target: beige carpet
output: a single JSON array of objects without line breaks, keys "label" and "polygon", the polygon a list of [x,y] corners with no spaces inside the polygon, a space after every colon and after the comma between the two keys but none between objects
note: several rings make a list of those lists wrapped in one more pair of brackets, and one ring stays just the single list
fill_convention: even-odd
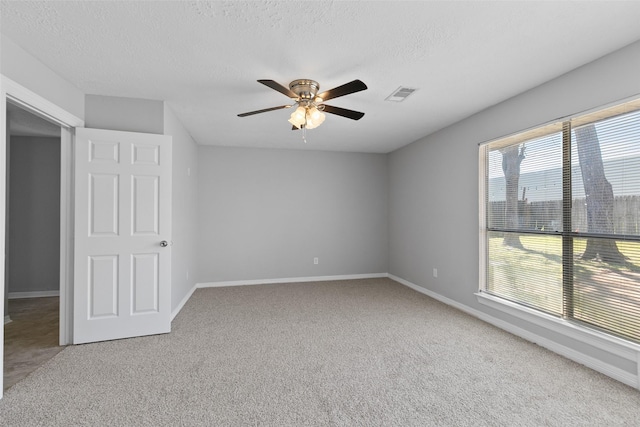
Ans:
[{"label": "beige carpet", "polygon": [[640,392],[486,324],[387,279],[253,286],[197,290],[174,322],[172,334],[69,347],[27,378],[10,389],[0,403],[0,425],[21,426],[103,425],[118,426],[202,425],[213,426],[422,426],[439,425],[462,426],[588,426],[637,425],[640,421]]}]

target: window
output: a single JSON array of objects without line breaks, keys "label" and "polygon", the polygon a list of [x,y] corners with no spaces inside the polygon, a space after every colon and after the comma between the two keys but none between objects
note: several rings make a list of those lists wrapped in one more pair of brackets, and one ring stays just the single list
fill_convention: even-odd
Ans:
[{"label": "window", "polygon": [[569,322],[605,332],[640,344],[640,99],[625,104],[488,143],[480,147],[483,182],[481,193],[483,200],[481,213],[483,292],[555,316]]}]

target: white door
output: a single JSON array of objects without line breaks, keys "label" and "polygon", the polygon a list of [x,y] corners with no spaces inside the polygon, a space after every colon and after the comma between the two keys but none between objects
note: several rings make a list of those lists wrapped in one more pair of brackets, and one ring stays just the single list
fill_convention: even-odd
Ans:
[{"label": "white door", "polygon": [[170,332],[171,260],[171,148],[172,140],[170,136],[84,128],[76,128],[75,161],[75,224],[73,340],[75,344]]}]

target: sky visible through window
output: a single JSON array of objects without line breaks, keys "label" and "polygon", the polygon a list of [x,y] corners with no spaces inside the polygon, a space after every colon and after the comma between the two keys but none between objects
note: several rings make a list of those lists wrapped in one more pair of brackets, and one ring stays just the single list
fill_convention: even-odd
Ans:
[{"label": "sky visible through window", "polygon": [[[640,109],[636,112],[608,119],[595,125],[598,133],[603,162],[620,157],[640,157]],[[561,158],[554,163],[541,165],[536,162],[529,161],[525,158],[521,165],[521,174],[538,171],[544,169],[551,169],[561,167]],[[532,147],[527,146],[526,155],[531,158],[540,157],[540,151],[535,149],[542,146],[534,142],[544,139],[550,139],[557,143],[560,148],[562,140],[561,132],[530,141]],[[498,151],[489,157],[489,178],[503,177],[502,164],[502,157]],[[628,132],[622,134],[618,132],[614,133],[602,131],[603,127],[609,128],[614,127],[628,127]],[[572,148],[572,158],[576,164],[578,155],[574,144]]]},{"label": "sky visible through window", "polygon": [[[616,195],[640,195],[640,110],[634,112],[606,119],[595,124],[606,174]],[[528,201],[561,199],[562,151],[562,134],[559,132],[525,142],[525,157],[520,166],[519,194],[522,195],[523,187],[527,187],[529,182],[536,182],[535,188],[527,188]],[[498,149],[488,153],[489,200],[504,200],[504,174],[502,168],[502,155]],[[574,182],[574,197],[583,197],[582,183],[575,141],[572,145],[572,171]]]}]

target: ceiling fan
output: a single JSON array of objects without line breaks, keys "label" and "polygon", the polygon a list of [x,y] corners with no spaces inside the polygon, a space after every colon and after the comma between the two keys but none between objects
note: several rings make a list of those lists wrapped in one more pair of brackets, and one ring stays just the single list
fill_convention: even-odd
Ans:
[{"label": "ceiling fan", "polygon": [[368,88],[361,80],[355,80],[324,92],[318,93],[320,86],[316,81],[308,79],[299,79],[291,82],[287,88],[272,80],[258,80],[258,82],[291,98],[295,102],[290,105],[284,105],[238,114],[239,118],[262,113],[297,106],[296,110],[292,113],[289,122],[293,125],[292,130],[303,129],[312,129],[320,125],[325,119],[323,112],[337,115],[354,120],[358,120],[363,117],[364,113],[356,111],[323,104],[327,100],[365,90]]}]

